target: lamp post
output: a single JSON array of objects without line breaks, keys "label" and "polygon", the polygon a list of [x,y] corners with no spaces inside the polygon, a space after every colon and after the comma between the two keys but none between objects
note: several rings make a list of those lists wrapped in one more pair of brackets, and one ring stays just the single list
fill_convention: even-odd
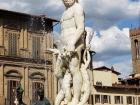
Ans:
[{"label": "lamp post", "polygon": [[93,57],[96,53],[97,52],[91,50],[89,51],[90,53],[91,60],[89,68],[92,69],[93,69],[92,60],[93,62]]}]

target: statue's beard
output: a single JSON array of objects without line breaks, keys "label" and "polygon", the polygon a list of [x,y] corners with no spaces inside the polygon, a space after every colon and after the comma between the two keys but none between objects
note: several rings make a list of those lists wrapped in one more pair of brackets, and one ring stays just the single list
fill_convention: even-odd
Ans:
[{"label": "statue's beard", "polygon": [[70,7],[75,3],[64,3],[66,7]]}]

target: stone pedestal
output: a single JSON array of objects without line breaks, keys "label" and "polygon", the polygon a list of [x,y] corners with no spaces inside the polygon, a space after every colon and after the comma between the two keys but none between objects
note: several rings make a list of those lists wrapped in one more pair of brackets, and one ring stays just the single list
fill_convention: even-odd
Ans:
[{"label": "stone pedestal", "polygon": [[0,105],[5,105],[5,97],[4,96],[0,96]]},{"label": "stone pedestal", "polygon": [[23,103],[24,101],[26,105],[30,105],[31,103],[30,102],[30,98],[28,96],[24,96],[23,99]]}]

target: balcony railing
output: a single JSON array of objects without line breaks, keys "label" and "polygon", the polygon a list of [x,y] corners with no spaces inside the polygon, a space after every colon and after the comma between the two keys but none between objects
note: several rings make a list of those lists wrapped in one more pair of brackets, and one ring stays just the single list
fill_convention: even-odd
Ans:
[{"label": "balcony railing", "polygon": [[26,58],[18,57],[6,56],[0,55],[0,60],[10,61],[19,62],[33,63],[42,64],[46,64],[51,65],[52,63],[52,61],[47,59],[46,60],[42,59],[38,59]]}]

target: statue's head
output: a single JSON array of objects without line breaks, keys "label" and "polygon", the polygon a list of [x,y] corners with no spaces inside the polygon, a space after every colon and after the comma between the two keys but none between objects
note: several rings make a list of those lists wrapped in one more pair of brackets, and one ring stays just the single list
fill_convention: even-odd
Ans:
[{"label": "statue's head", "polygon": [[17,99],[20,103],[22,100],[22,96],[24,91],[22,87],[21,88],[21,83],[17,88],[16,90],[17,94]]},{"label": "statue's head", "polygon": [[44,99],[44,87],[43,86],[39,88],[38,91],[37,91],[41,101],[42,100]]},{"label": "statue's head", "polygon": [[63,0],[63,2],[66,7],[71,7],[76,1],[78,4],[78,0]]}]

